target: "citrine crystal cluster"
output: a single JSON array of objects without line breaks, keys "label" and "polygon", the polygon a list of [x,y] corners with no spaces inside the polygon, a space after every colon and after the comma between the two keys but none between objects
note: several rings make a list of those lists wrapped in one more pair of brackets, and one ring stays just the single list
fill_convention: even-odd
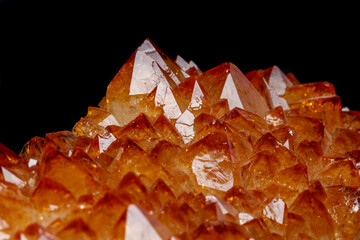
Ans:
[{"label": "citrine crystal cluster", "polygon": [[301,84],[292,73],[285,74],[276,66],[243,74],[233,63],[224,63],[202,73],[193,61],[188,62],[179,56],[172,60],[147,38],[119,71],[109,85],[106,94],[97,107],[89,107],[87,115],[79,120],[72,130],[49,133],[44,137],[34,137],[25,144],[19,155],[0,144],[0,239],[124,239],[128,240],[149,239],[350,239],[360,238],[360,112],[343,109],[332,84],[325,82]]}]

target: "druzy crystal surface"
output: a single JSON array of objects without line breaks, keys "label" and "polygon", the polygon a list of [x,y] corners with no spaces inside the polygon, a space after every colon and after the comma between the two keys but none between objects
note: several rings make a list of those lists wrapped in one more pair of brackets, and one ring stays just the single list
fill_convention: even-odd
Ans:
[{"label": "druzy crystal surface", "polygon": [[152,240],[169,239],[352,239],[360,237],[360,111],[344,111],[332,84],[325,82],[301,84],[292,73],[285,74],[276,66],[244,73],[232,63],[224,63],[203,73],[193,61],[186,61],[179,56],[172,60],[147,38],[122,67],[108,86],[106,94],[97,107],[89,107],[87,114],[76,123],[72,131],[60,131],[33,138],[26,143],[18,155],[0,143],[0,239],[148,239]]}]

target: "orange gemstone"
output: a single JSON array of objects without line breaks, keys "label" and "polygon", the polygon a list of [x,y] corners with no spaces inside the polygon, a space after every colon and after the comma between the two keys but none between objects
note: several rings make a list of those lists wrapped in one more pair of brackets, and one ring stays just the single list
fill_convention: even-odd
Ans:
[{"label": "orange gemstone", "polygon": [[58,131],[30,139],[18,155],[0,143],[0,239],[168,239],[358,239],[360,229],[360,112],[343,108],[332,84],[325,82],[301,84],[292,73],[285,74],[279,67],[273,66],[244,74],[233,63],[224,63],[203,72],[193,61],[186,61],[179,55],[173,60],[147,38],[119,71],[109,85],[106,94],[97,107],[89,106],[87,114],[76,123],[71,131]]}]

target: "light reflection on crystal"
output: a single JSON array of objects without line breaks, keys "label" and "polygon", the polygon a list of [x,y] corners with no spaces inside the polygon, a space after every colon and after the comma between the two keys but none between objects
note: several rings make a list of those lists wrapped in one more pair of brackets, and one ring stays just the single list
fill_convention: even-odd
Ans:
[{"label": "light reflection on crystal", "polygon": [[168,73],[172,80],[177,84],[181,83],[179,82],[181,81],[177,78],[175,73],[174,73],[170,70],[162,57],[152,44],[147,38],[143,43],[138,49],[138,51],[143,52],[157,63],[162,69],[163,70]]},{"label": "light reflection on crystal", "polygon": [[274,116],[269,114],[265,116],[265,120],[270,124],[275,125],[273,126],[278,126],[283,124],[283,120],[282,119],[277,117],[278,116]]},{"label": "light reflection on crystal", "polygon": [[227,156],[215,151],[211,151],[213,152],[206,153],[195,157],[192,162],[192,170],[196,177],[197,182],[200,186],[204,186],[222,191],[226,191],[233,187],[234,181],[232,170],[222,166],[227,164],[225,163],[230,161]]},{"label": "light reflection on crystal", "polygon": [[[11,235],[7,234],[8,233],[2,232],[0,229],[0,240],[4,240],[11,239]],[[23,240],[22,238],[21,240]],[[24,240],[26,240],[25,238]]]},{"label": "light reflection on crystal", "polygon": [[171,90],[169,85],[165,84],[161,82],[157,87],[155,98],[155,105],[158,106],[162,106],[164,111],[164,115],[169,119],[176,119],[180,117],[181,113],[181,111]]},{"label": "light reflection on crystal", "polygon": [[99,146],[99,152],[102,153],[107,150],[107,149],[111,144],[112,143],[117,139],[110,133],[111,134],[109,134],[102,136],[98,136]]},{"label": "light reflection on crystal", "polygon": [[280,67],[274,66],[273,66],[271,70],[271,73],[269,79],[269,84],[271,88],[275,90],[276,94],[279,96],[284,95],[287,87],[293,85],[291,82],[279,68]]},{"label": "light reflection on crystal", "polygon": [[216,203],[220,210],[223,215],[228,214],[232,215],[232,216],[236,217],[237,213],[237,210],[232,206],[223,200],[216,196],[212,195],[208,195],[207,197],[206,195],[206,202],[207,204],[212,203]]},{"label": "light reflection on crystal", "polygon": [[289,140],[287,139],[283,145],[285,147],[288,149],[289,149]]},{"label": "light reflection on crystal", "polygon": [[152,59],[152,65],[156,66],[155,65],[155,63],[164,71],[169,75],[169,76],[175,83],[177,86],[180,82],[180,81],[174,72],[169,68],[167,64],[164,60],[163,58],[155,48],[153,44],[147,39],[143,42],[143,44],[138,48],[138,52],[142,52],[143,53],[151,59]]},{"label": "light reflection on crystal", "polygon": [[161,56],[157,51],[152,43],[147,39],[138,47],[138,51],[141,52],[142,52],[147,55],[152,59],[158,63],[163,69],[167,71],[168,70],[167,67],[166,63],[164,61]]},{"label": "light reflection on crystal", "polygon": [[28,163],[28,167],[30,168],[37,165],[38,160],[31,158],[30,158]]},{"label": "light reflection on crystal", "polygon": [[231,74],[230,72],[227,76],[223,89],[221,94],[220,99],[227,99],[229,106],[230,110],[234,109],[234,108],[238,107],[243,109],[244,108],[240,99],[238,92]]},{"label": "light reflection on crystal", "polygon": [[[265,79],[263,79],[265,85],[269,93],[272,106],[272,108],[276,108],[276,107],[280,106],[284,109],[282,110],[288,110],[290,109],[288,104],[284,98],[280,97],[278,93],[267,83]],[[277,87],[280,88],[279,86],[275,86]],[[286,86],[285,87],[286,89]]]},{"label": "light reflection on crystal", "polygon": [[285,204],[283,200],[282,199],[278,199],[274,198],[267,206],[266,205],[263,211],[263,214],[270,219],[275,221],[279,223],[279,224],[283,224],[284,217],[285,211]]},{"label": "light reflection on crystal", "polygon": [[138,51],[135,56],[134,67],[131,80],[130,86],[130,90],[129,95],[133,95],[144,94],[150,93],[160,82],[166,81],[165,77],[158,66],[157,63],[141,51]]},{"label": "light reflection on crystal", "polygon": [[239,213],[238,216],[240,225],[242,225],[254,219],[255,218],[251,215],[247,213]]},{"label": "light reflection on crystal", "polygon": [[126,220],[125,233],[124,240],[134,240],[143,239],[160,240],[169,239],[171,236],[171,234],[168,229],[167,229],[159,223],[158,224],[157,220],[146,213],[137,206],[132,204],[127,207]]},{"label": "light reflection on crystal", "polygon": [[350,211],[352,213],[356,213],[358,212],[360,208],[360,204],[359,199],[355,199],[351,202],[353,202],[353,205]]},{"label": "light reflection on crystal", "polygon": [[191,99],[189,106],[189,108],[193,110],[197,110],[201,109],[203,102],[204,98],[204,94],[201,89],[197,81],[195,81],[195,82]]},{"label": "light reflection on crystal", "polygon": [[190,111],[186,110],[185,110],[183,114],[178,118],[175,124],[175,127],[178,131],[182,137],[185,144],[189,143],[194,137],[195,132],[194,131],[194,122],[195,118],[193,114]]},{"label": "light reflection on crystal", "polygon": [[119,126],[120,126],[120,125],[116,119],[112,114],[109,114],[109,116],[107,116],[104,120],[99,123],[99,125],[105,128],[108,126],[112,125]]},{"label": "light reflection on crystal", "polygon": [[0,217],[0,230],[2,230],[6,229],[10,227],[8,223],[3,219]]},{"label": "light reflection on crystal", "polygon": [[175,59],[175,62],[180,66],[182,70],[187,71],[190,67],[188,63],[179,55],[177,55]]},{"label": "light reflection on crystal", "polygon": [[51,204],[50,203],[48,207],[49,211],[55,211],[59,209],[59,206]]},{"label": "light reflection on crystal", "polygon": [[16,185],[20,188],[24,187],[26,184],[26,182],[25,182],[19,178],[14,174],[5,168],[1,166],[2,173],[5,181]]},{"label": "light reflection on crystal", "polygon": [[191,68],[193,67],[194,68],[198,71],[197,72],[201,74],[201,72],[197,65],[192,61],[186,62],[181,56],[177,55],[175,60],[176,64],[180,66],[182,70],[186,72],[187,71]]}]

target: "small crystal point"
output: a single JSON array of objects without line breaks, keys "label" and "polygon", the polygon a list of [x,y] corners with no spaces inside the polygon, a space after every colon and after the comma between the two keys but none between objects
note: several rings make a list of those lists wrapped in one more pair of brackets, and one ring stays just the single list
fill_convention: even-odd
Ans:
[{"label": "small crystal point", "polygon": [[170,231],[164,226],[155,218],[148,213],[144,209],[134,204],[130,204],[127,209],[126,214],[125,226],[118,226],[120,227],[124,227],[124,236],[118,236],[127,239],[144,239],[165,240],[170,239],[171,235],[172,235]]},{"label": "small crystal point", "polygon": [[261,95],[249,81],[246,77],[234,64],[230,63],[225,63],[218,66],[203,73],[199,78],[199,82],[203,85],[205,89],[208,93],[214,100],[223,99],[227,99],[229,104],[230,110],[236,107],[238,107],[259,115],[260,116],[264,116],[269,110],[264,99]]}]

